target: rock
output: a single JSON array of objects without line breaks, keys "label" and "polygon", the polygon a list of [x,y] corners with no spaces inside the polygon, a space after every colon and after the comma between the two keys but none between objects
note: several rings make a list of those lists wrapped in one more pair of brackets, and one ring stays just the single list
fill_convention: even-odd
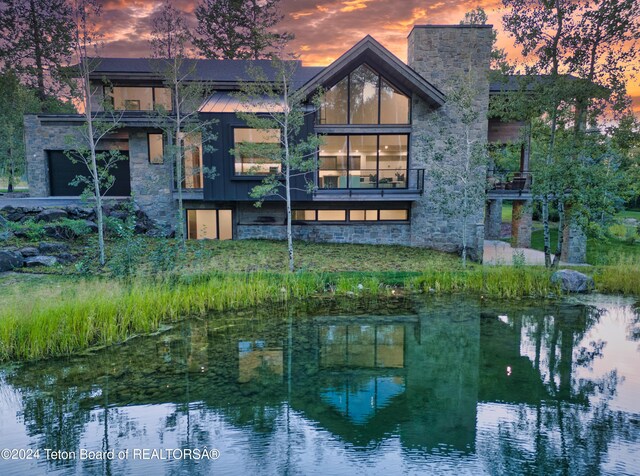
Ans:
[{"label": "rock", "polygon": [[129,217],[129,212],[116,210],[109,213],[110,217],[118,219],[124,221]]},{"label": "rock", "polygon": [[57,258],[57,259],[60,263],[65,264],[71,263],[76,261],[76,256],[73,255],[69,253],[61,253],[55,257]]},{"label": "rock", "polygon": [[41,242],[38,247],[40,253],[64,253],[69,251],[69,246],[63,243],[51,242]]},{"label": "rock", "polygon": [[8,231],[0,231],[0,241],[6,241],[12,238],[14,235],[12,232]]},{"label": "rock", "polygon": [[23,212],[18,209],[15,209],[11,212],[6,214],[5,216],[7,220],[14,222],[19,222],[27,218],[27,215]]},{"label": "rock", "polygon": [[17,252],[13,251],[4,250],[0,250],[0,272],[10,271],[23,265],[23,259],[21,254]]},{"label": "rock", "polygon": [[93,221],[89,220],[85,220],[84,222],[91,232],[98,232],[98,225]]},{"label": "rock", "polygon": [[34,247],[25,247],[19,250],[19,251],[22,255],[22,256],[26,258],[27,257],[37,256],[39,253],[38,249]]},{"label": "rock", "polygon": [[563,269],[552,274],[551,278],[551,282],[555,284],[560,284],[562,291],[580,293],[587,293],[593,290],[595,286],[593,279],[585,274],[573,270]]},{"label": "rock", "polygon": [[29,267],[40,266],[48,266],[46,267],[52,266],[58,263],[57,258],[52,256],[38,255],[40,256],[30,257],[25,259],[25,266]]},{"label": "rock", "polygon": [[68,218],[68,214],[65,210],[59,209],[55,209],[46,209],[39,213],[36,217],[36,221],[50,222],[65,218]]}]

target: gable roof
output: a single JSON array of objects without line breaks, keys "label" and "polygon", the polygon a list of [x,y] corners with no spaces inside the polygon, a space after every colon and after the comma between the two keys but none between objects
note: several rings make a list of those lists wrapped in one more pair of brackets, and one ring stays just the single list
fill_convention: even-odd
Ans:
[{"label": "gable roof", "polygon": [[400,60],[371,36],[367,35],[355,45],[331,64],[310,79],[302,88],[304,93],[309,95],[320,86],[331,87],[362,63],[366,63],[396,85],[406,91],[415,93],[434,107],[439,107],[443,105],[446,99],[443,93],[414,70]]}]

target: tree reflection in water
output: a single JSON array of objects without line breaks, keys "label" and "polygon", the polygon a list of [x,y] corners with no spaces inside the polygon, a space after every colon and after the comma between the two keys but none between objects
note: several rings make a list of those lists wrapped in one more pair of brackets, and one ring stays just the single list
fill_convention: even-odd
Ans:
[{"label": "tree reflection in water", "polygon": [[[0,433],[0,446],[13,446],[20,433],[31,447],[73,451],[82,448],[103,450],[139,447],[219,448],[227,458],[208,463],[187,460],[162,464],[189,474],[209,474],[214,468],[257,473],[308,472],[321,454],[330,472],[374,466],[385,457],[409,472],[453,468],[500,474],[601,474],[614,466],[625,469],[624,451],[639,440],[640,405],[621,409],[616,397],[622,383],[640,392],[640,374],[620,374],[619,349],[612,349],[608,341],[619,329],[627,342],[639,338],[640,318],[637,310],[626,319],[590,306],[549,304],[533,307],[524,304],[494,303],[457,299],[420,299],[381,304],[358,302],[291,305],[287,308],[213,316],[210,320],[185,322],[172,330],[88,355],[7,368],[3,373],[3,385],[20,395],[20,406],[11,401],[8,390],[0,393],[0,407],[17,408],[15,434]],[[131,461],[40,461],[50,471],[78,468],[89,474],[118,474],[143,469]],[[623,358],[638,359],[636,345]]]}]

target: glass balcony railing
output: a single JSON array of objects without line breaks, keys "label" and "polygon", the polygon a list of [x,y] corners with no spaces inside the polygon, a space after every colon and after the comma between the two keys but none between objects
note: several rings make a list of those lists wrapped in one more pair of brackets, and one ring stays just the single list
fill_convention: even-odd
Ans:
[{"label": "glass balcony railing", "polygon": [[384,189],[417,190],[422,192],[424,185],[424,169],[359,169],[353,170],[337,169],[333,170],[329,169],[322,169],[318,171],[317,180],[318,191],[329,190],[349,190]]}]

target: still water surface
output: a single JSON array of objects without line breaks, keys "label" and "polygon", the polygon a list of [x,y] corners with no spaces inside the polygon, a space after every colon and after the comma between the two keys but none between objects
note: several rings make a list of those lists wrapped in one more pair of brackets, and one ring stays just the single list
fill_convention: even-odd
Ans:
[{"label": "still water surface", "polygon": [[[0,448],[16,448],[31,460],[0,459],[0,475],[71,474],[143,475],[182,474],[348,474],[511,474],[640,475],[640,311],[635,301],[594,295],[581,304],[484,302],[459,298],[415,300],[381,304],[307,303],[283,309],[244,312],[186,322],[168,331],[89,355],[0,368]],[[104,461],[82,451],[111,452]],[[209,458],[194,454],[207,449]]]}]

